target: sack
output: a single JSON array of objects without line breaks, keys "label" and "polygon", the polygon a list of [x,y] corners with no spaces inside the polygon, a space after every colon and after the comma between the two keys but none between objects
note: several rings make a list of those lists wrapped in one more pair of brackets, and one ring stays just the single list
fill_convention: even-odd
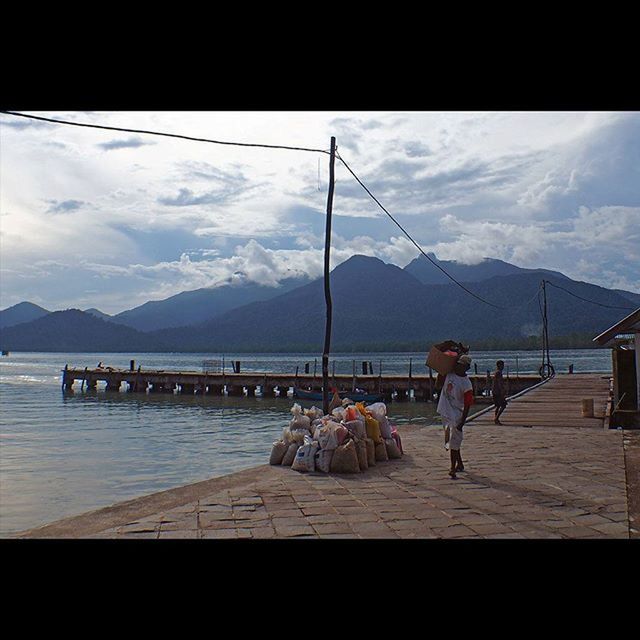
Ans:
[{"label": "sack", "polygon": [[395,439],[391,438],[384,439],[384,441],[386,448],[387,454],[389,459],[397,459],[403,457],[396,443]]},{"label": "sack", "polygon": [[310,431],[307,429],[293,429],[289,431],[290,435],[290,441],[299,444],[297,445],[302,445],[304,441],[305,436],[310,436]]},{"label": "sack", "polygon": [[341,407],[342,405],[342,401],[340,398],[339,394],[336,390],[333,395],[332,399],[329,405],[329,411],[331,412],[337,407]]},{"label": "sack", "polygon": [[290,430],[301,429],[309,429],[311,421],[309,417],[305,415],[301,414],[296,414],[289,424]]},{"label": "sack", "polygon": [[340,421],[344,420],[346,412],[346,410],[342,407],[337,407],[331,411],[331,415],[339,421]]},{"label": "sack", "polygon": [[373,440],[369,438],[365,438],[365,442],[367,454],[367,462],[369,467],[376,466],[375,448],[375,444]]},{"label": "sack", "polygon": [[401,439],[399,434],[396,428],[394,426],[393,428],[391,434],[396,443],[401,454],[403,454],[403,451]]},{"label": "sack", "polygon": [[314,439],[318,441],[321,448],[334,450],[341,444],[348,432],[346,428],[343,425],[330,421],[325,424],[316,428],[314,435]]},{"label": "sack", "polygon": [[322,417],[323,413],[322,410],[314,406],[309,409],[304,409],[303,411],[304,415],[310,418],[312,424],[314,420]]},{"label": "sack", "polygon": [[389,457],[388,456],[386,446],[384,440],[383,440],[375,445],[375,461],[388,461]]},{"label": "sack", "polygon": [[351,405],[346,408],[346,412],[345,414],[344,421],[347,422],[353,421],[357,419],[362,415],[358,410],[355,405]]},{"label": "sack", "polygon": [[377,402],[376,403],[369,405],[366,409],[375,419],[380,420],[382,417],[387,415],[387,408],[384,402]]},{"label": "sack", "polygon": [[269,462],[270,465],[280,465],[289,447],[288,443],[280,440],[273,443],[272,449]]},{"label": "sack", "polygon": [[381,435],[383,439],[386,439],[392,437],[392,431],[391,426],[387,417],[382,415],[378,420]]},{"label": "sack", "polygon": [[298,448],[292,465],[292,469],[302,472],[311,472],[315,471],[315,454],[319,444],[309,439],[306,443]]},{"label": "sack", "polygon": [[355,440],[357,451],[358,460],[359,466],[361,471],[368,469],[367,445],[364,439]]},{"label": "sack", "polygon": [[343,421],[343,425],[348,429],[350,433],[354,434],[358,438],[366,438],[366,431],[365,424],[364,420],[353,420],[351,421]]},{"label": "sack", "polygon": [[355,405],[357,409],[363,417],[367,415],[367,411],[363,402],[359,402],[355,404]]},{"label": "sack", "polygon": [[316,449],[315,458],[315,466],[316,470],[328,473],[330,470],[331,461],[335,450],[323,449]]},{"label": "sack", "polygon": [[293,441],[289,446],[282,460],[282,466],[291,466],[295,458],[299,445]]},{"label": "sack", "polygon": [[379,422],[369,415],[366,415],[365,418],[366,424],[366,428],[367,436],[371,438],[377,443],[384,442],[380,431]]},{"label": "sack", "polygon": [[458,354],[450,355],[446,354],[435,346],[432,346],[427,357],[426,365],[441,374],[446,375],[452,371],[458,358]]},{"label": "sack", "polygon": [[354,440],[350,440],[345,444],[340,446],[335,449],[331,460],[330,470],[334,473],[356,473],[360,472],[356,444]]}]

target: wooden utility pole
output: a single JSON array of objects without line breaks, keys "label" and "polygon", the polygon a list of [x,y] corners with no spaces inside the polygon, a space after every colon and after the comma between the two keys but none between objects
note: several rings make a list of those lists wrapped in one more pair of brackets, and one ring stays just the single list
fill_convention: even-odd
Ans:
[{"label": "wooden utility pole", "polygon": [[324,347],[322,359],[323,393],[323,411],[326,416],[329,412],[329,388],[328,361],[330,349],[332,318],[332,303],[330,289],[330,256],[332,212],[334,189],[335,160],[336,140],[332,135],[331,139],[329,175],[329,183],[327,203],[327,211],[325,241],[324,266],[324,286],[326,306],[326,318]]}]

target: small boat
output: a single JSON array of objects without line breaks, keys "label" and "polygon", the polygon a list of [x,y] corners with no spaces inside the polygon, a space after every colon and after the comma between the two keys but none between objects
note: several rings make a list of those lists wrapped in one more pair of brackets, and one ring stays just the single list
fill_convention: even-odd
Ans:
[{"label": "small boat", "polygon": [[[356,402],[362,402],[373,403],[383,400],[383,394],[370,394],[361,392],[339,391],[339,397],[343,399],[347,398]],[[293,396],[301,399],[314,400],[323,400],[323,395],[321,392],[317,392],[305,390],[294,387]],[[330,400],[333,396],[333,392],[330,392],[329,396]]]}]

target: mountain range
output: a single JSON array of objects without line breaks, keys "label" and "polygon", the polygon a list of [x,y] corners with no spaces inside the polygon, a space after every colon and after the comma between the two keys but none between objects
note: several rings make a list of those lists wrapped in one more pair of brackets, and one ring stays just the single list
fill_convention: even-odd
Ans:
[{"label": "mountain range", "polygon": [[[562,337],[564,346],[589,346],[591,338],[640,306],[640,294],[603,288],[589,283],[575,281],[558,272],[542,269],[524,269],[499,260],[487,259],[475,266],[431,258],[475,295],[470,295],[421,255],[403,269],[372,257],[355,255],[335,268],[330,276],[333,306],[332,351],[423,349],[428,343],[451,338],[487,348],[509,344],[537,346],[541,330],[541,316],[537,292],[543,277],[549,283],[546,289],[552,345]],[[96,309],[50,312],[28,302],[0,311],[0,344],[4,350],[46,351],[187,351],[198,352],[253,351],[320,351],[324,340],[325,318],[324,284],[322,278],[313,281],[290,279],[277,288],[248,284],[184,292],[161,301],[154,301],[110,317]]]}]

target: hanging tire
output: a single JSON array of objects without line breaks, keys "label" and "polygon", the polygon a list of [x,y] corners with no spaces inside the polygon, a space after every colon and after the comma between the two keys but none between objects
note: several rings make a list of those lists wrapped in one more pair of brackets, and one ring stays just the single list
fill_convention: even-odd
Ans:
[{"label": "hanging tire", "polygon": [[547,364],[543,364],[539,369],[539,374],[542,379],[546,379],[555,376],[555,370],[553,366],[549,363]]}]

